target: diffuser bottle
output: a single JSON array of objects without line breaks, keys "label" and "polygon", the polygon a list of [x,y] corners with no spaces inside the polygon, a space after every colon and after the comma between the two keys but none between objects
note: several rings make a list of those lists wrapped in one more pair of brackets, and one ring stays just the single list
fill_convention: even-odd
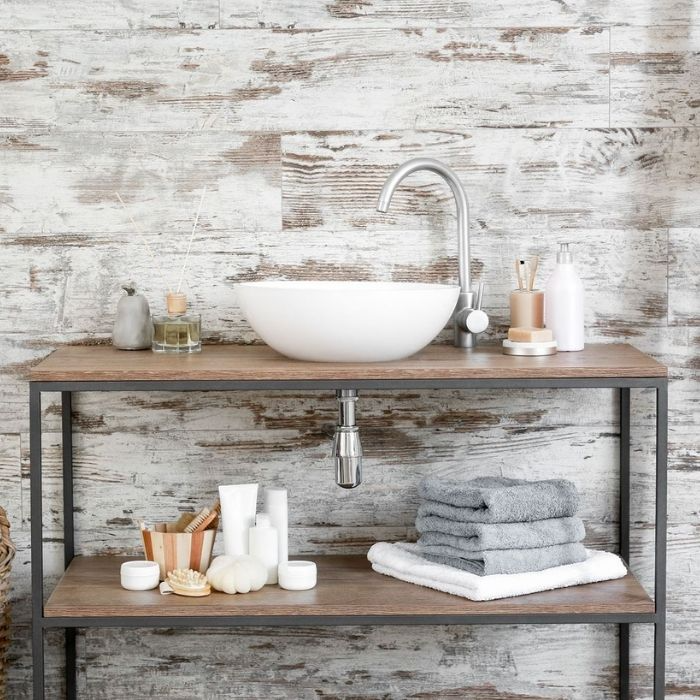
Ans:
[{"label": "diffuser bottle", "polygon": [[552,331],[559,351],[578,351],[584,349],[584,298],[583,285],[575,269],[568,243],[562,243],[557,254],[557,263],[554,271],[548,281],[545,294],[545,325]]},{"label": "diffuser bottle", "polygon": [[201,315],[187,313],[187,301],[185,293],[169,292],[166,297],[167,315],[153,317],[153,336],[152,351],[160,353],[192,353],[201,351]]}]

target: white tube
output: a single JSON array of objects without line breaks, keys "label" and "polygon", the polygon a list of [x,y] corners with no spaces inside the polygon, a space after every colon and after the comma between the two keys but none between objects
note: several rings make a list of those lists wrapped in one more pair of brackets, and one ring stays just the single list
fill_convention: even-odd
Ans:
[{"label": "white tube", "polygon": [[239,484],[219,486],[219,492],[221,508],[222,527],[224,539],[224,554],[229,555],[247,555],[249,550],[248,533],[249,529],[254,526],[257,503],[258,483],[253,484]]},{"label": "white tube", "polygon": [[278,540],[278,557],[280,563],[288,561],[288,507],[287,490],[282,488],[271,488],[264,489],[264,510],[270,517],[272,526],[277,530]]}]

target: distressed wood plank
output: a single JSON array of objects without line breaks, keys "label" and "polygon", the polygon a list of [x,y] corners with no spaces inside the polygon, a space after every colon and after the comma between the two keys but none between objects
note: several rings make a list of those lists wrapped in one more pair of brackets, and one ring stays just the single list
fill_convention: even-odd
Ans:
[{"label": "distressed wood plank", "polygon": [[676,326],[700,326],[700,265],[700,229],[670,229],[669,234],[668,307],[669,324]]},{"label": "distressed wood plank", "polygon": [[516,4],[507,2],[484,0],[434,0],[429,3],[406,0],[335,0],[325,3],[319,3],[312,0],[296,0],[282,3],[271,0],[221,0],[223,27],[331,28],[336,27],[444,27],[455,26],[504,27],[567,27],[594,24],[616,24],[646,27],[667,24],[686,25],[695,21],[695,8],[692,0],[622,0],[612,3],[595,0],[588,1],[570,0],[552,3],[545,0],[525,0]]},{"label": "distressed wood plank", "polygon": [[68,29],[94,30],[99,29],[153,29],[216,28],[219,21],[219,4],[217,0],[100,0],[91,0],[87,3],[76,0],[62,0],[58,3],[47,0],[3,0],[0,4],[0,30],[45,30]]},{"label": "distressed wood plank", "polygon": [[693,0],[620,0],[615,2],[606,3],[606,17],[608,22],[623,25],[630,25],[641,28],[639,33],[643,34],[660,25],[669,25],[692,26],[697,20],[697,7]]},{"label": "distressed wood plank", "polygon": [[[40,232],[50,233],[56,242],[72,248],[72,254],[89,256],[94,233],[121,231],[117,242],[123,244],[135,236],[128,218],[129,213],[149,239],[158,254],[165,255],[172,245],[179,251],[185,247],[202,189],[208,188],[199,225],[203,231],[278,229],[280,216],[279,137],[271,134],[223,134],[207,132],[179,133],[122,133],[50,133],[19,137],[8,135],[0,136],[0,177],[3,183],[0,193],[5,206],[2,226],[19,244],[41,246],[47,239],[33,236]],[[128,214],[120,207],[115,194],[118,190],[128,206]],[[142,249],[140,255],[153,269],[154,263]],[[170,236],[158,236],[163,230]]]},{"label": "distressed wood plank", "polygon": [[[364,626],[335,631],[322,628],[295,630],[244,630],[233,644],[230,633],[210,629],[204,634],[183,633],[178,635],[189,654],[177,654],[163,649],[173,643],[171,634],[141,630],[88,632],[84,650],[88,657],[84,680],[88,696],[107,700],[117,694],[129,695],[135,687],[147,687],[154,695],[166,688],[170,698],[211,698],[221,693],[222,686],[242,698],[287,698],[295,700],[351,697],[364,700],[380,698],[477,698],[485,700],[561,700],[562,696],[588,700],[613,699],[613,690],[605,690],[615,683],[610,661],[616,652],[614,632],[602,626],[577,626],[577,633],[562,641],[562,629],[555,626],[518,627],[422,627],[414,635],[399,627],[373,628]],[[140,670],[138,680],[118,671],[103,653],[115,643],[123,645],[125,664]],[[163,664],[169,665],[169,680],[164,681]],[[215,668],[217,673],[201,673],[201,667]]]},{"label": "distressed wood plank", "polygon": [[11,526],[10,536],[14,539],[14,528],[20,526],[22,513],[21,512],[21,454],[20,435],[14,434],[0,434],[0,463],[1,505],[5,510]]},{"label": "distressed wood plank", "polygon": [[220,129],[265,130],[384,128],[388,121],[395,128],[454,128],[455,124],[466,126],[580,125],[603,126],[608,125],[608,34],[604,28],[562,28],[527,31],[454,29],[407,32],[389,29],[308,31],[124,32],[0,32],[0,71],[5,97],[0,108],[0,128],[21,132],[30,129],[54,127],[95,131]]},{"label": "distressed wood plank", "polygon": [[611,38],[611,126],[640,127],[697,125],[700,105],[693,87],[700,76],[700,27],[652,27],[641,31],[635,28],[622,28],[614,27]]},{"label": "distressed wood plank", "polygon": [[[365,452],[364,488],[346,492],[335,486],[328,452],[332,434],[327,423],[300,423],[295,427],[249,430],[200,430],[189,433],[170,429],[151,432],[83,435],[76,440],[75,453],[77,519],[81,549],[84,553],[123,553],[141,550],[137,520],[173,520],[182,510],[196,510],[215,498],[218,484],[251,482],[286,487],[290,490],[291,553],[361,553],[379,538],[400,539],[412,536],[418,502],[417,485],[428,472],[445,476],[490,474],[532,479],[569,478],[578,486],[582,498],[581,515],[589,525],[589,544],[615,546],[617,432],[609,427],[548,426],[530,429],[523,426],[487,426],[463,430],[450,426],[361,428]],[[638,523],[653,517],[653,491],[648,490],[654,463],[651,426],[635,429],[635,499]],[[47,530],[60,528],[60,434],[46,432]],[[678,511],[685,514],[692,505],[692,494],[686,493]],[[112,497],[116,488],[123,494],[117,503]],[[29,474],[24,464],[23,476],[26,488]],[[290,484],[289,474],[295,474],[295,485]]]},{"label": "distressed wood plank", "polygon": [[462,26],[493,27],[565,27],[585,25],[605,21],[605,2],[583,2],[551,3],[544,0],[525,0],[516,5],[486,0],[438,0],[428,3],[416,2],[409,0],[386,0],[379,2],[368,0],[335,0],[325,3],[302,0],[281,3],[270,0],[222,0],[222,26],[228,27],[328,28],[347,27],[369,28],[376,27],[414,28]]},{"label": "distressed wood plank", "polygon": [[697,154],[700,149],[700,131],[683,128],[646,130],[493,130],[483,129],[461,132],[362,132],[284,135],[282,139],[283,163],[283,223],[285,230],[301,231],[352,228],[374,232],[392,228],[433,228],[454,215],[453,197],[443,182],[427,173],[416,173],[397,190],[388,214],[376,212],[375,201],[386,177],[404,160],[427,153],[450,164],[458,173],[470,198],[473,232],[489,236],[510,230],[582,228],[646,229],[693,225],[700,215],[697,196],[687,184],[700,175]]},{"label": "distressed wood plank", "polygon": [[[259,340],[240,312],[232,286],[233,282],[260,279],[335,279],[428,282],[451,282],[457,279],[456,240],[451,222],[441,218],[433,231],[395,229],[361,234],[356,231],[269,232],[216,230],[224,224],[206,212],[201,229],[195,241],[185,287],[192,304],[203,314],[203,337],[216,342],[253,342]],[[19,231],[2,237],[15,262],[5,277],[4,315],[0,319],[0,332],[34,332],[45,338],[47,331],[63,336],[73,333],[107,336],[111,330],[121,285],[131,278],[156,311],[162,309],[167,286],[175,284],[186,241],[186,211],[181,210],[182,232],[167,220],[160,231],[150,231],[142,237],[133,235],[120,207],[105,201],[103,218],[115,232],[63,233]],[[563,229],[542,233],[532,230],[510,230],[506,232],[472,232],[471,251],[473,277],[486,283],[485,305],[492,323],[487,342],[499,342],[509,323],[508,295],[513,286],[512,260],[523,255],[540,255],[538,283],[541,287],[550,275],[557,243],[565,237],[573,243],[579,271],[586,290],[586,328],[613,339],[665,321],[667,288],[666,230]],[[154,250],[169,252],[156,273],[143,241]],[[139,200],[133,197],[134,210],[144,210],[150,199]],[[348,262],[348,250],[354,251]]]}]

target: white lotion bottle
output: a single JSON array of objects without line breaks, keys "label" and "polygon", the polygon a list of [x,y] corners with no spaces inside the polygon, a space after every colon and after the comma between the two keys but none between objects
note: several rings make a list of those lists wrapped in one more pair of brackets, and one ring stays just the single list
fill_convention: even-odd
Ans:
[{"label": "white lotion bottle", "polygon": [[270,518],[272,526],[277,530],[278,540],[278,548],[279,562],[282,563],[288,561],[288,503],[287,490],[283,488],[269,487],[264,489],[264,511]]},{"label": "white lotion bottle", "polygon": [[552,330],[558,351],[581,351],[584,347],[584,298],[583,285],[573,264],[573,256],[569,249],[569,243],[562,243],[556,259],[557,263],[554,271],[547,282],[545,293],[545,326]]},{"label": "white lotion bottle", "polygon": [[223,485],[219,486],[219,492],[221,508],[222,527],[224,539],[224,554],[234,556],[248,554],[249,539],[248,535],[249,529],[254,525],[257,504],[258,484],[243,484]]},{"label": "white lotion bottle", "polygon": [[249,529],[249,554],[262,563],[265,567],[267,571],[267,576],[266,585],[272,584],[276,584],[278,580],[278,566],[279,562],[278,551],[278,536],[277,531],[271,524],[269,516],[265,513],[259,513],[256,517],[255,526]]}]

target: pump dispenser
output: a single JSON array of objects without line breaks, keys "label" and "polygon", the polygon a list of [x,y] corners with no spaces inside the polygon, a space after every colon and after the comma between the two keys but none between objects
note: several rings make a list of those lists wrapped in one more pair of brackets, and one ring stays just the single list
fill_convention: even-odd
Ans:
[{"label": "pump dispenser", "polygon": [[554,271],[547,282],[545,294],[545,326],[552,330],[559,351],[578,351],[584,349],[584,296],[582,283],[573,264],[573,256],[569,249],[569,243],[561,243],[556,258],[557,263]]}]

